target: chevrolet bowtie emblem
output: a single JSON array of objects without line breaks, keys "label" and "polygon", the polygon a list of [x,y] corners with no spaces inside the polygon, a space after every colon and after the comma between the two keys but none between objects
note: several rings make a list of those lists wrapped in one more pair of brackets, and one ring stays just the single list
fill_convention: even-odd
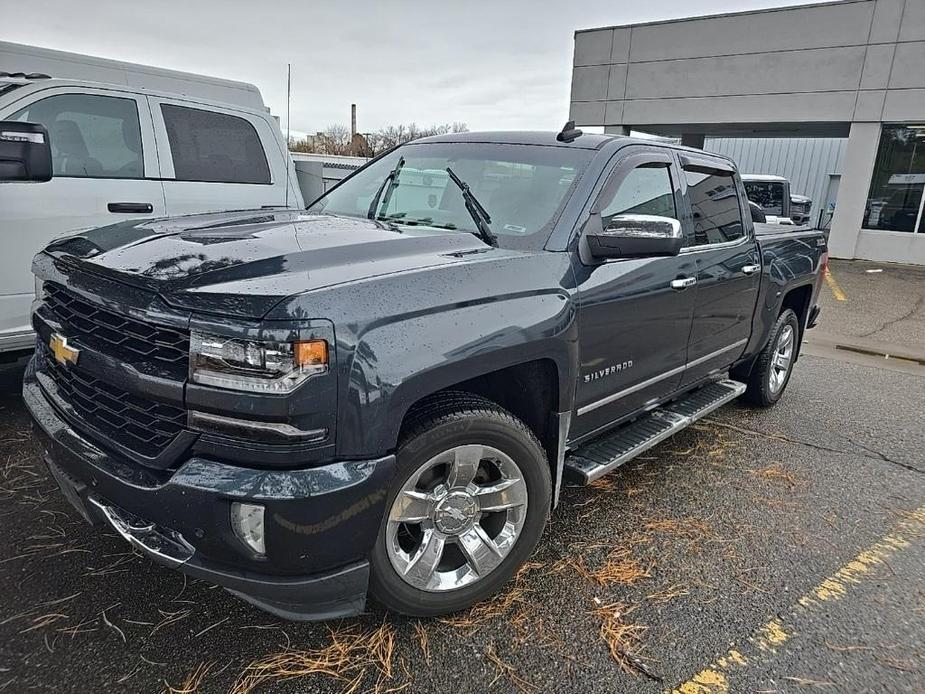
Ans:
[{"label": "chevrolet bowtie emblem", "polygon": [[58,333],[53,333],[49,341],[49,347],[56,360],[63,365],[67,363],[76,364],[80,353],[79,349],[69,346],[66,338]]}]

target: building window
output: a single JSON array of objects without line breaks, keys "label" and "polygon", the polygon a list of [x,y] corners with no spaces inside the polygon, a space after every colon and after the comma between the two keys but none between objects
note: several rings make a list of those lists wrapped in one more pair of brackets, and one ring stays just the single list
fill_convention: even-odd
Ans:
[{"label": "building window", "polygon": [[925,233],[925,224],[923,220],[923,191],[925,187],[925,125],[891,126],[883,127],[866,209],[863,226],[867,229]]}]

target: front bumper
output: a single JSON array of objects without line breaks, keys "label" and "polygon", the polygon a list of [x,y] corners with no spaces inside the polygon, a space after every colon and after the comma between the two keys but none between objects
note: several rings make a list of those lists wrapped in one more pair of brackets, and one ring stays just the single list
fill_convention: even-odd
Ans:
[{"label": "front bumper", "polygon": [[[133,545],[155,561],[216,584],[267,611],[286,619],[309,620],[336,618],[356,614],[364,610],[369,571],[367,558],[375,540],[384,512],[387,490],[394,468],[394,456],[364,461],[344,461],[301,470],[256,470],[193,456],[173,472],[152,470],[108,453],[73,429],[55,407],[29,367],[23,387],[24,400],[32,416],[43,456],[66,497],[89,522],[108,524]],[[255,557],[235,536],[230,525],[230,505],[235,500],[265,505],[267,557]]]}]

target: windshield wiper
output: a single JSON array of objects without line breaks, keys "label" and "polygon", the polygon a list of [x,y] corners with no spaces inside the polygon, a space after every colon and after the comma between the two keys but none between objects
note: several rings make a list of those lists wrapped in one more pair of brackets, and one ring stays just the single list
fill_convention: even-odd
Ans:
[{"label": "windshield wiper", "polygon": [[447,167],[446,171],[453,182],[461,191],[465,204],[466,208],[473,220],[476,224],[478,231],[474,232],[479,237],[486,243],[494,247],[498,247],[498,241],[496,236],[490,228],[491,218],[485,208],[480,204],[471,191],[469,185],[464,182],[453,172],[451,168]]},{"label": "windshield wiper", "polygon": [[[382,208],[387,209],[388,204],[394,189],[398,186],[397,179],[400,171],[404,165],[405,161],[403,157],[400,157],[394,169],[392,169],[383,181],[372,200],[369,206],[367,215],[368,219],[374,219],[378,216],[377,211],[379,208],[380,199],[382,199]],[[385,196],[383,200],[383,192],[385,192]]]}]

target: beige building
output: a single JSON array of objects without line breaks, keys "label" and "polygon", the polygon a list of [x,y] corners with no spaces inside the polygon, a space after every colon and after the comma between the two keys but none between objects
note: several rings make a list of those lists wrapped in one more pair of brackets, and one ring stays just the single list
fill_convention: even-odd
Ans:
[{"label": "beige building", "polygon": [[654,23],[576,31],[570,113],[580,126],[603,126],[606,132],[625,133],[631,129],[682,138],[684,143],[702,147],[705,137],[847,138],[830,238],[833,256],[925,264],[925,28],[925,0],[845,0],[838,2]]}]

